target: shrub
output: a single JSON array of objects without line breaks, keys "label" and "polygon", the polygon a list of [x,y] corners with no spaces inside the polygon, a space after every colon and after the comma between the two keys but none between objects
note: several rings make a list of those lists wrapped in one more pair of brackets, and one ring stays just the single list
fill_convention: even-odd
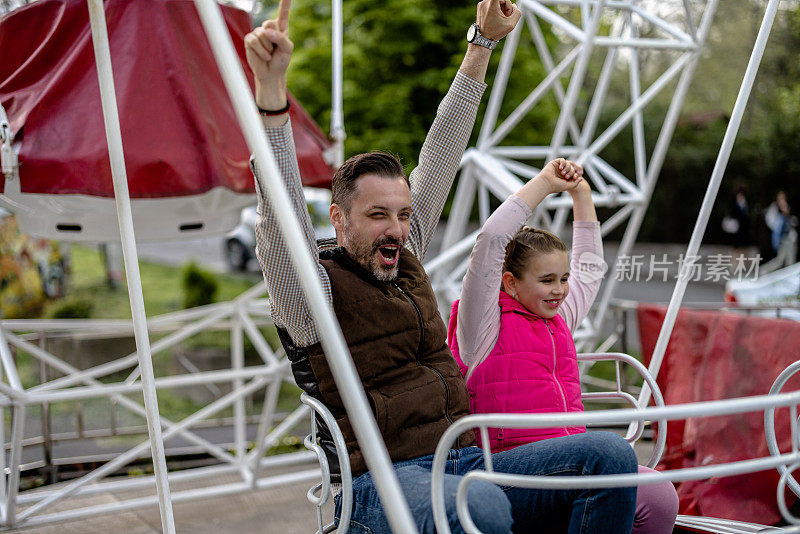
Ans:
[{"label": "shrub", "polygon": [[90,299],[79,297],[69,297],[53,304],[49,314],[52,319],[82,319],[91,317],[93,309],[93,303]]},{"label": "shrub", "polygon": [[205,305],[215,302],[219,284],[213,274],[198,267],[195,262],[190,262],[183,268],[182,277],[182,281],[184,293],[184,308],[190,308]]}]

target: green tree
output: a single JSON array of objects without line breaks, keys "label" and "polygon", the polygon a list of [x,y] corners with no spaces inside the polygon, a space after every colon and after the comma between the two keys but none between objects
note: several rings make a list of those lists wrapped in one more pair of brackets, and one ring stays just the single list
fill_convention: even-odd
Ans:
[{"label": "green tree", "polygon": [[[389,0],[377,4],[366,0],[347,0],[344,4],[344,84],[343,91],[347,156],[375,149],[387,150],[400,155],[408,170],[415,165],[420,148],[441,99],[445,94],[466,50],[466,29],[475,19],[476,3],[452,0],[433,2],[426,0]],[[327,131],[330,119],[331,69],[331,9],[329,3],[309,0],[294,0],[292,7],[290,35],[296,46],[289,73],[290,89],[323,129]],[[518,50],[517,69],[501,113],[508,113],[545,76],[531,45]],[[508,142],[527,144],[543,141],[542,134],[552,128],[555,104],[551,101],[547,107],[528,118],[529,130]],[[500,48],[494,52],[487,81],[491,82],[500,56]],[[267,1],[265,13],[269,15],[278,2]]]}]

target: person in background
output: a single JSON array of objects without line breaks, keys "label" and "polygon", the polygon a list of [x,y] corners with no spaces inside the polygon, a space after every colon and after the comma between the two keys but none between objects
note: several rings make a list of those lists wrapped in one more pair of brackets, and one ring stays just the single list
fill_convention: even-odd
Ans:
[{"label": "person in background", "polygon": [[722,229],[729,237],[729,242],[732,247],[732,270],[740,267],[747,257],[751,243],[750,208],[746,195],[747,189],[743,182],[737,182],[734,188],[733,195],[725,216],[722,222]]},{"label": "person in background", "polygon": [[796,262],[797,248],[797,217],[792,214],[785,192],[781,190],[776,193],[775,201],[770,204],[765,213],[765,221],[771,235],[771,244],[777,256],[760,267],[760,273],[765,274]]}]

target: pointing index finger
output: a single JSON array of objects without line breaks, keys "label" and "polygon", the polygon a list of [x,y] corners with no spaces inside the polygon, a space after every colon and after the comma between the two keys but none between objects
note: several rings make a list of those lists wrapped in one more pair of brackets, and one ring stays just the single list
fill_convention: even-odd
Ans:
[{"label": "pointing index finger", "polygon": [[285,32],[288,28],[289,10],[290,10],[291,0],[280,0],[278,11],[278,15],[277,19],[278,27],[279,31]]}]

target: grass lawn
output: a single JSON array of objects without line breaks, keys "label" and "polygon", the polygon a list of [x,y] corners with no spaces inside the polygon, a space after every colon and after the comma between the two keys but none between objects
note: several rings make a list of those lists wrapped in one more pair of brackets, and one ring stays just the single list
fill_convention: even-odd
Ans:
[{"label": "grass lawn", "polygon": [[[131,318],[130,304],[124,275],[121,287],[112,290],[106,282],[102,256],[98,249],[81,245],[71,245],[71,284],[68,291],[67,300],[87,300],[93,302],[90,318]],[[146,315],[150,317],[183,309],[183,298],[182,269],[140,260],[139,265]],[[218,281],[217,301],[231,300],[261,280],[258,274],[222,274],[214,273],[214,278]],[[55,308],[61,305],[60,300],[48,304],[43,315],[50,316]]]},{"label": "grass lawn", "polygon": [[[124,274],[119,288],[111,288],[107,283],[102,254],[97,248],[81,245],[71,245],[71,277],[66,297],[46,304],[43,316],[50,317],[69,304],[87,313],[84,318],[99,319],[131,319],[130,303]],[[146,315],[151,317],[184,309],[184,269],[140,260],[139,265]],[[184,354],[196,363],[203,354],[212,354],[214,365],[225,365],[225,359],[230,350],[230,330],[201,332],[183,341],[181,346],[153,354],[154,373],[157,377],[186,372],[176,361],[176,353]],[[178,421],[205,405],[192,400],[185,389],[162,390],[158,392],[159,410],[165,417]],[[212,273],[217,285],[215,301],[222,302],[232,300],[261,280],[260,273],[231,274]],[[83,402],[81,409],[89,427],[108,425],[108,399],[90,399]],[[16,351],[17,363],[24,388],[40,384],[38,361],[23,351]],[[56,403],[50,407],[55,420],[64,426],[63,430],[74,429],[76,409],[75,403]],[[300,390],[295,385],[283,383],[278,403],[278,411],[290,411],[297,406]],[[262,361],[245,335],[245,356],[247,365],[257,365]],[[123,409],[117,409],[120,424],[143,424],[143,419]],[[247,413],[260,413],[263,397],[263,391],[254,393]],[[277,336],[272,326],[261,327],[262,334],[273,347],[277,346]],[[128,369],[113,376],[99,378],[104,382],[118,382],[132,369]],[[232,416],[232,408],[228,407],[213,417]],[[151,344],[165,334],[150,335]],[[129,395],[137,400],[140,395]],[[54,378],[52,370],[48,378]]]}]

